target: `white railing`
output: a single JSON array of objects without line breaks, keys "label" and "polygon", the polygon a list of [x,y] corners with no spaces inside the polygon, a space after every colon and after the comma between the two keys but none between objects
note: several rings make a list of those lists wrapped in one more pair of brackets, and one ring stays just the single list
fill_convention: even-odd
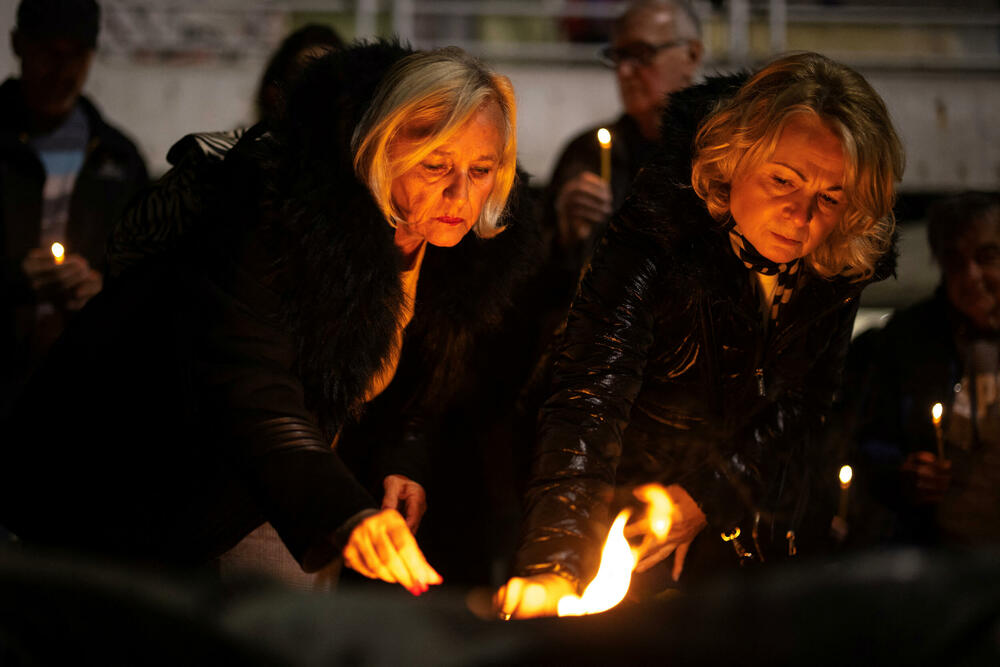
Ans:
[{"label": "white railing", "polygon": [[[372,37],[380,31],[394,33],[420,49],[455,44],[489,59],[525,62],[595,64],[597,43],[567,41],[558,26],[565,19],[613,20],[624,8],[624,1],[592,2],[577,0],[212,0],[104,0],[105,28],[101,38],[109,53],[217,53],[229,58],[245,54],[260,58],[279,40],[288,17],[338,16],[350,37]],[[727,0],[720,12],[707,0],[692,3],[704,23],[708,62],[717,66],[738,66],[760,61],[789,48],[817,48],[845,62],[863,66],[896,68],[1000,70],[1000,10],[979,8],[977,2],[958,7],[894,6],[792,2],[785,0]],[[832,36],[846,30],[876,35],[865,44],[849,46]]]}]

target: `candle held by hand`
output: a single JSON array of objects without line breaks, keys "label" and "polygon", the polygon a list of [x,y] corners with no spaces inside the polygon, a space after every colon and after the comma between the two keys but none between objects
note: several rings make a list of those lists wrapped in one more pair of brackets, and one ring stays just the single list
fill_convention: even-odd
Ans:
[{"label": "candle held by hand", "polygon": [[841,489],[838,516],[841,520],[846,521],[847,515],[849,489],[853,478],[853,471],[850,465],[845,465],[841,467],[839,474],[840,487]]},{"label": "candle held by hand", "polygon": [[65,258],[65,249],[63,245],[58,242],[54,242],[51,246],[50,250],[54,258],[55,264],[62,264]]},{"label": "candle held by hand", "polygon": [[611,183],[611,133],[605,128],[600,128],[597,133],[597,138],[601,148],[601,179],[606,183]]},{"label": "candle held by hand", "polygon": [[936,402],[932,408],[932,421],[934,426],[936,439],[938,457],[939,461],[944,461],[944,448],[942,424],[943,410],[943,405]]}]

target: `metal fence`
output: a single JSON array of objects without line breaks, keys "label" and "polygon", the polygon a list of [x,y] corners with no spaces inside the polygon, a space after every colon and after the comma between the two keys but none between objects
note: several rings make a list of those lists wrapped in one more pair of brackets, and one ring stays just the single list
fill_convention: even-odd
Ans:
[{"label": "metal fence", "polygon": [[[101,51],[105,54],[167,59],[188,59],[258,57],[270,51],[286,31],[310,20],[332,24],[347,38],[395,34],[420,49],[455,44],[490,60],[545,63],[594,64],[597,45],[608,37],[612,20],[625,8],[626,0],[277,0],[197,2],[193,0],[104,0],[104,26]],[[910,68],[940,70],[1000,70],[1000,8],[987,0],[928,4],[866,3],[830,0],[823,2],[790,2],[786,0],[729,0],[713,2],[693,2],[703,24],[708,64],[726,66],[753,64],[788,49],[814,49],[848,63],[869,68]]]}]

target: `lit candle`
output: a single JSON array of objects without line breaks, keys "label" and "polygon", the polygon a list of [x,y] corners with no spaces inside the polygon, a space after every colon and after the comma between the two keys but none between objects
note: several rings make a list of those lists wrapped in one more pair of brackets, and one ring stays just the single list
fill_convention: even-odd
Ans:
[{"label": "lit candle", "polygon": [[849,489],[853,476],[853,471],[850,465],[845,465],[840,468],[839,477],[841,491],[839,505],[838,516],[841,520],[846,521],[847,515]]},{"label": "lit candle", "polygon": [[601,148],[601,177],[603,181],[610,184],[611,178],[611,133],[605,128],[600,128],[597,133],[597,138]]},{"label": "lit candle", "polygon": [[932,408],[932,419],[935,430],[938,458],[940,461],[944,461],[944,447],[942,426],[943,406],[941,403],[936,403]]},{"label": "lit candle", "polygon": [[58,242],[54,242],[51,246],[51,252],[54,258],[55,263],[60,264],[64,261],[65,255],[65,249],[63,245]]}]

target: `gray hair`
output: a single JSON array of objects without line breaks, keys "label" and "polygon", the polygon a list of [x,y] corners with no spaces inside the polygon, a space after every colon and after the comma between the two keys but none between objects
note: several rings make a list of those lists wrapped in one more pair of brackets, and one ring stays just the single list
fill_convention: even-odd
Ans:
[{"label": "gray hair", "polygon": [[[356,128],[352,140],[355,173],[366,185],[391,225],[405,224],[405,218],[391,199],[391,185],[394,179],[418,163],[462,126],[487,103],[497,102],[504,119],[503,134],[504,146],[497,171],[495,184],[473,229],[480,237],[491,237],[502,231],[502,215],[516,175],[516,105],[512,84],[506,77],[496,74],[461,49],[451,47],[433,51],[414,53],[397,63],[380,83],[373,102]],[[393,155],[390,149],[394,140],[405,128],[420,124],[425,140],[407,155]]]},{"label": "gray hair", "polygon": [[613,24],[613,31],[618,32],[626,23],[637,15],[645,12],[662,11],[669,11],[676,21],[676,37],[682,39],[701,39],[702,34],[701,21],[692,4],[686,0],[634,0],[627,7],[623,13]]}]

